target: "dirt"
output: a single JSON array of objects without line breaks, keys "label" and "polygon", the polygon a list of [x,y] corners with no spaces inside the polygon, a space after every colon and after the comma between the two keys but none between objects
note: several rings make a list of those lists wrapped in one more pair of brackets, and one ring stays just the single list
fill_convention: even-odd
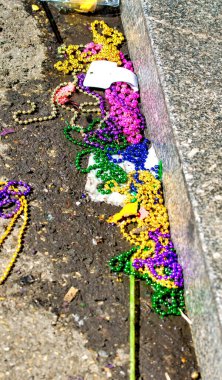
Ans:
[{"label": "dirt", "polygon": [[[116,207],[90,202],[84,193],[85,177],[76,171],[74,161],[77,149],[63,137],[63,125],[70,115],[61,112],[56,120],[22,126],[16,125],[12,119],[12,112],[21,109],[26,109],[26,102],[29,98],[38,104],[38,115],[47,115],[50,109],[49,100],[51,90],[64,80],[64,76],[55,71],[53,65],[57,59],[57,42],[43,11],[33,12],[31,7],[32,1],[9,0],[6,4],[1,0],[0,9],[4,10],[1,14],[4,22],[1,33],[4,42],[1,46],[4,56],[2,60],[4,65],[1,77],[3,85],[1,92],[3,100],[2,128],[13,128],[14,132],[1,138],[0,152],[1,178],[27,181],[34,190],[29,198],[30,212],[29,224],[24,240],[24,247],[10,276],[1,289],[0,331],[1,335],[0,347],[4,354],[1,358],[0,379],[48,380],[115,379],[128,379],[129,357],[128,331],[129,327],[128,313],[129,305],[129,279],[124,276],[116,276],[111,274],[107,263],[109,259],[128,247],[115,227],[111,226],[102,220],[116,212]],[[150,305],[150,289],[143,284],[137,283],[138,303],[137,307],[138,379],[165,380],[167,372],[171,380],[190,380],[192,373],[197,367],[189,326],[185,320],[179,317],[161,318],[152,312]],[[119,12],[103,11],[93,16],[59,13],[56,8],[51,7],[60,31],[65,43],[86,43],[92,39],[88,24],[95,19],[103,19],[110,25],[122,30]],[[64,305],[63,298],[72,285],[79,290],[73,301]],[[3,260],[15,242],[11,240],[4,248]],[[93,245],[93,239],[97,239],[99,244]],[[127,50],[126,43],[122,49]],[[9,24],[9,14],[12,20]]]}]

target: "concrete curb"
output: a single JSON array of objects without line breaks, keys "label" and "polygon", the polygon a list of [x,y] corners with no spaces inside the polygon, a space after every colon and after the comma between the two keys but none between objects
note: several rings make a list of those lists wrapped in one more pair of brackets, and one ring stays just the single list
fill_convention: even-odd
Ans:
[{"label": "concrete curb", "polygon": [[203,379],[221,380],[222,366],[221,358],[222,352],[222,312],[222,281],[221,274],[222,240],[221,219],[219,209],[222,198],[220,194],[220,164],[222,157],[219,153],[222,145],[218,137],[222,135],[219,125],[219,93],[220,95],[218,57],[222,57],[219,45],[222,40],[216,20],[220,4],[216,0],[213,5],[204,0],[196,1],[194,5],[184,0],[180,2],[161,0],[122,0],[122,20],[131,56],[139,79],[143,111],[146,117],[149,134],[159,158],[163,161],[164,175],[163,181],[166,201],[169,212],[172,236],[182,265],[184,269],[186,305],[192,323],[191,328],[195,347]]}]

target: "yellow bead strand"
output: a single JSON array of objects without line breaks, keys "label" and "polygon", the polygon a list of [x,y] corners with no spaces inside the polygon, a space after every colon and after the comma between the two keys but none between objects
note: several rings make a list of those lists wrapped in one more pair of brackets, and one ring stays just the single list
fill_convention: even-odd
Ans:
[{"label": "yellow bead strand", "polygon": [[[138,250],[133,254],[132,259],[146,259],[155,255],[155,242],[149,238],[149,231],[154,231],[158,229],[164,234],[169,233],[169,222],[166,208],[163,203],[163,196],[161,182],[157,179],[148,171],[142,171],[128,173],[128,180],[126,184],[119,186],[116,181],[109,181],[104,185],[106,190],[110,189],[113,192],[117,192],[125,196],[124,207],[119,213],[108,219],[108,223],[114,223],[118,225],[123,236],[128,242],[134,246],[138,247]],[[177,287],[172,281],[163,279],[156,279],[146,266],[144,269],[139,269],[140,274],[148,274],[153,281],[159,283],[163,286],[170,288],[175,288]],[[133,215],[128,215],[123,211],[129,209],[130,202],[135,202],[138,206],[135,210]],[[144,208],[149,213],[145,218],[141,219],[139,215],[139,208]],[[170,241],[166,238],[160,238],[161,243],[167,245]],[[130,190],[132,183],[137,191],[136,195],[131,193]],[[164,268],[158,268],[158,273],[162,276]],[[134,177],[137,173],[139,182],[138,183]],[[130,208],[131,212],[134,209]]]},{"label": "yellow bead strand", "polygon": [[[91,23],[92,39],[94,43],[102,46],[100,51],[94,55],[90,52],[86,52],[82,51],[84,49],[84,45],[69,45],[67,46],[63,45],[58,49],[58,53],[67,57],[64,61],[58,61],[54,66],[57,70],[67,74],[71,72],[77,73],[78,72],[86,72],[91,62],[98,60],[107,60],[113,62],[115,62],[119,65],[121,65],[120,52],[117,47],[124,41],[124,37],[122,33],[115,29],[110,27],[103,21],[96,20]],[[97,31],[100,27],[101,32]]]}]

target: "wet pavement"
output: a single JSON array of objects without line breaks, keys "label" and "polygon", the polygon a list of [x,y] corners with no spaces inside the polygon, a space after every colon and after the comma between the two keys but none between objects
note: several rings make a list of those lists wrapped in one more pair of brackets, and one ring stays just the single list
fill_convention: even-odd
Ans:
[{"label": "wet pavement", "polygon": [[[128,247],[116,228],[103,221],[115,212],[117,208],[101,203],[93,203],[83,196],[86,177],[75,170],[74,161],[77,149],[63,137],[63,128],[70,115],[62,111],[56,120],[22,126],[16,125],[12,120],[12,112],[26,107],[26,101],[30,99],[38,104],[38,115],[48,115],[50,108],[49,100],[51,91],[64,79],[64,75],[57,73],[53,66],[58,59],[57,52],[58,45],[43,11],[32,12],[31,1],[27,1],[24,10],[21,0],[11,1],[14,7],[14,22],[1,32],[5,35],[5,40],[10,37],[10,45],[26,49],[27,55],[17,57],[18,66],[9,67],[12,60],[3,46],[3,52],[6,56],[3,75],[4,83],[2,92],[3,102],[2,127],[14,129],[14,133],[1,137],[0,154],[2,179],[19,179],[30,183],[33,189],[29,200],[30,208],[30,217],[23,250],[9,278],[1,289],[0,331],[2,336],[0,347],[5,353],[0,372],[0,379],[60,379],[65,380],[96,379],[128,379],[129,358],[128,332],[129,278],[111,274],[106,261]],[[151,311],[149,288],[137,282],[137,293],[140,298],[137,308],[138,379],[165,380],[167,372],[171,380],[188,380],[197,368],[189,326],[185,320],[179,317],[161,318]],[[65,44],[84,44],[92,39],[88,24],[95,19],[102,19],[110,25],[122,30],[119,12],[103,12],[94,15],[64,14],[51,7]],[[79,290],[71,304],[64,304],[63,298],[72,285]],[[17,18],[24,20],[23,12],[27,12],[23,35],[21,29],[16,31]],[[14,243],[13,238],[6,244],[5,253]],[[6,20],[9,9],[2,13]],[[10,27],[14,28],[11,34],[7,34]],[[97,245],[93,244],[93,239],[98,241]],[[122,50],[127,51],[126,43]]]}]

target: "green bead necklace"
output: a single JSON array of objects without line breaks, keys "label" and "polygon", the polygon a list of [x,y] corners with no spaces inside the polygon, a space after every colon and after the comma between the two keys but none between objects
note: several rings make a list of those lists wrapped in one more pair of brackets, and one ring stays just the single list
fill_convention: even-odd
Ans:
[{"label": "green bead necklace", "polygon": [[132,247],[131,249],[122,253],[121,254],[110,259],[109,264],[111,272],[118,273],[123,273],[129,275],[133,275],[136,279],[145,280],[146,284],[151,286],[153,290],[151,301],[153,310],[157,313],[162,317],[169,315],[181,315],[181,309],[183,312],[185,305],[183,293],[183,289],[178,288],[174,288],[170,289],[163,286],[155,282],[153,282],[151,278],[149,278],[148,274],[142,274],[138,271],[133,268],[131,260],[132,255],[140,248],[138,247]]},{"label": "green bead necklace", "polygon": [[[117,153],[120,149],[124,149],[127,145],[125,137],[123,136],[118,143],[114,141],[110,142],[104,141],[104,149],[97,148],[86,143],[78,140],[71,136],[71,132],[77,132],[83,134],[92,131],[97,123],[101,123],[101,119],[95,118],[87,127],[83,127],[72,125],[67,125],[64,129],[64,134],[67,139],[75,145],[83,147],[84,149],[77,153],[75,161],[75,165],[78,171],[82,173],[88,173],[92,170],[97,170],[96,174],[96,178],[100,179],[103,182],[96,187],[100,193],[105,194],[110,194],[111,190],[104,189],[104,186],[107,181],[113,181],[115,180],[118,184],[122,184],[126,182],[128,178],[127,173],[118,165],[112,162],[110,162],[107,156],[108,149],[112,148],[113,154]],[[90,165],[86,168],[82,168],[82,159],[86,156],[90,156],[88,155],[93,154],[93,158],[96,164]],[[101,140],[94,138],[94,141],[100,141],[101,144]],[[104,122],[101,126],[105,128]]]}]

